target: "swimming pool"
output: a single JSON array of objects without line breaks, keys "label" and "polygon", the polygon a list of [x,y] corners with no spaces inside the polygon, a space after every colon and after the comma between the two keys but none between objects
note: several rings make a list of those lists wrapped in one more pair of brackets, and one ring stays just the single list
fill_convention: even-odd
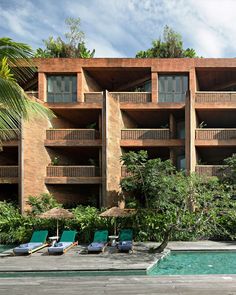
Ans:
[{"label": "swimming pool", "polygon": [[190,275],[213,274],[236,274],[236,251],[171,251],[167,256],[162,259],[149,271],[148,275]]},{"label": "swimming pool", "polygon": [[14,248],[15,245],[6,245],[0,244],[0,253],[1,253],[10,249]]}]

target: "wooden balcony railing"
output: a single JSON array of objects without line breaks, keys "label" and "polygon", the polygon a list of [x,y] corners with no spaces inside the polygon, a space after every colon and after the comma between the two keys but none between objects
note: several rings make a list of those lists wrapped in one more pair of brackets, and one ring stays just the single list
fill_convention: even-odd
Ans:
[{"label": "wooden balcony railing", "polygon": [[198,103],[236,103],[236,92],[196,92],[195,97],[195,102]]},{"label": "wooden balcony railing", "polygon": [[46,139],[49,140],[92,140],[99,139],[99,133],[97,130],[93,129],[48,129],[50,130],[46,130]]},{"label": "wooden balcony railing", "polygon": [[227,169],[223,169],[228,167],[225,165],[196,165],[195,170],[196,173],[200,175],[212,176],[216,176],[220,177],[227,173]]},{"label": "wooden balcony railing", "polygon": [[160,140],[165,139],[170,139],[170,129],[123,129],[125,130],[121,130],[121,139],[126,140],[135,140],[156,139]]},{"label": "wooden balcony railing", "polygon": [[18,176],[18,166],[0,166],[0,178],[17,178]]},{"label": "wooden balcony railing", "polygon": [[31,97],[37,98],[38,100],[38,91],[26,91],[26,94]]},{"label": "wooden balcony railing", "polygon": [[84,93],[84,102],[87,103],[101,103],[103,99],[103,93],[101,92],[86,92],[88,93]]},{"label": "wooden balcony railing", "polygon": [[118,100],[122,103],[147,103],[151,102],[151,93],[149,92],[110,92],[110,95]]},{"label": "wooden balcony railing", "polygon": [[93,166],[48,166],[47,169],[47,177],[96,177],[100,176],[100,171],[99,167]]},{"label": "wooden balcony railing", "polygon": [[220,140],[225,140],[236,139],[236,129],[234,128],[217,128],[211,129],[205,128],[199,129],[201,128],[197,129],[196,128],[195,135],[196,140],[215,140],[213,139]]}]

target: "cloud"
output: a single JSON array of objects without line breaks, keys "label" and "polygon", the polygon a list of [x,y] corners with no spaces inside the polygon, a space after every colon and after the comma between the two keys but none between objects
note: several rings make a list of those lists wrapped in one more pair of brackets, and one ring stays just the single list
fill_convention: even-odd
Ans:
[{"label": "cloud", "polygon": [[166,23],[182,35],[185,47],[193,47],[201,57],[214,57],[235,56],[236,42],[233,37],[236,33],[234,14],[236,10],[236,0],[144,0],[140,1],[130,0],[109,1],[105,0],[57,0],[56,5],[54,0],[0,0],[0,33],[31,45],[35,48],[42,46],[42,39],[47,39],[49,35],[62,36],[65,31],[64,21],[67,16],[81,17],[82,28],[86,36],[86,43],[89,49],[96,48],[96,57],[134,57],[137,51],[149,48],[152,40],[160,37]]}]

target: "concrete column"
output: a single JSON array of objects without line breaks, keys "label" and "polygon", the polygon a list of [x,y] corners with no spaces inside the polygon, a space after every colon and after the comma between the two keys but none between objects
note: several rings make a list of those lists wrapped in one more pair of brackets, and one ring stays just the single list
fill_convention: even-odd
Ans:
[{"label": "concrete column", "polygon": [[121,155],[120,140],[121,128],[122,122],[119,101],[114,98],[106,91],[104,95],[103,118],[103,136],[102,167],[103,186],[102,205],[108,207],[118,205],[120,190],[120,186],[119,186],[121,174],[121,166],[120,159]]},{"label": "concrete column", "polygon": [[82,74],[83,73],[79,72],[77,74],[77,102],[84,102],[83,87],[83,83]]},{"label": "concrete column", "polygon": [[151,75],[152,91],[152,103],[157,103],[158,101],[158,76],[157,72],[152,72]]},{"label": "concrete column", "polygon": [[45,186],[46,167],[51,161],[46,149],[44,146],[44,142],[46,135],[46,130],[49,126],[49,121],[45,119],[41,118],[32,119],[24,123],[23,132],[24,136],[23,143],[23,149],[22,168],[24,172],[22,182],[22,191],[23,193],[22,198],[22,202],[23,210],[27,210],[27,200],[29,195],[37,196],[43,193],[47,193],[48,191],[46,185]]},{"label": "concrete column", "polygon": [[176,121],[174,116],[171,112],[170,114],[169,119],[169,127],[170,131],[171,139],[175,139],[177,134]]},{"label": "concrete column", "polygon": [[23,214],[24,210],[24,127],[23,123],[24,124],[23,120],[21,120],[21,127],[19,143],[18,148],[18,201],[19,205],[21,214]]},{"label": "concrete column", "polygon": [[104,207],[106,206],[107,192],[107,136],[107,110],[108,106],[107,95],[107,91],[103,91],[103,101],[102,112],[101,129],[100,129],[102,141],[101,160],[101,174],[102,178],[101,193],[99,203],[99,207]]},{"label": "concrete column", "polygon": [[195,137],[196,121],[195,101],[196,81],[195,69],[191,69],[189,75],[189,86],[190,90],[187,96],[186,95],[185,115],[186,139],[185,144],[186,166],[188,172],[190,173],[195,171],[196,159]]},{"label": "concrete column", "polygon": [[43,73],[39,72],[38,75],[38,96],[39,100],[44,101],[46,101],[47,97],[47,90],[46,75]]}]

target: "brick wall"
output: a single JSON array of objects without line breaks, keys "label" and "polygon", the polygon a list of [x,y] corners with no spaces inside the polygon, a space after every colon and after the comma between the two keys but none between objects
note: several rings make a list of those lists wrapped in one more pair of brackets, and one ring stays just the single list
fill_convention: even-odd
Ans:
[{"label": "brick wall", "polygon": [[44,183],[46,174],[46,166],[50,163],[50,159],[47,151],[44,146],[44,142],[46,135],[46,130],[49,126],[49,122],[44,119],[35,118],[37,119],[23,123],[23,162],[23,177],[22,181],[23,189],[24,206],[25,210],[28,207],[26,203],[29,195],[38,195],[44,192],[47,192],[47,188]]},{"label": "brick wall", "polygon": [[114,99],[111,95],[106,98],[109,100],[107,112],[108,120],[107,133],[108,137],[107,142],[107,196],[106,202],[107,206],[117,205],[118,201],[118,195],[120,191],[119,185],[121,174],[121,166],[120,159],[121,155],[120,140],[121,128],[122,124],[121,113],[118,100]]}]

